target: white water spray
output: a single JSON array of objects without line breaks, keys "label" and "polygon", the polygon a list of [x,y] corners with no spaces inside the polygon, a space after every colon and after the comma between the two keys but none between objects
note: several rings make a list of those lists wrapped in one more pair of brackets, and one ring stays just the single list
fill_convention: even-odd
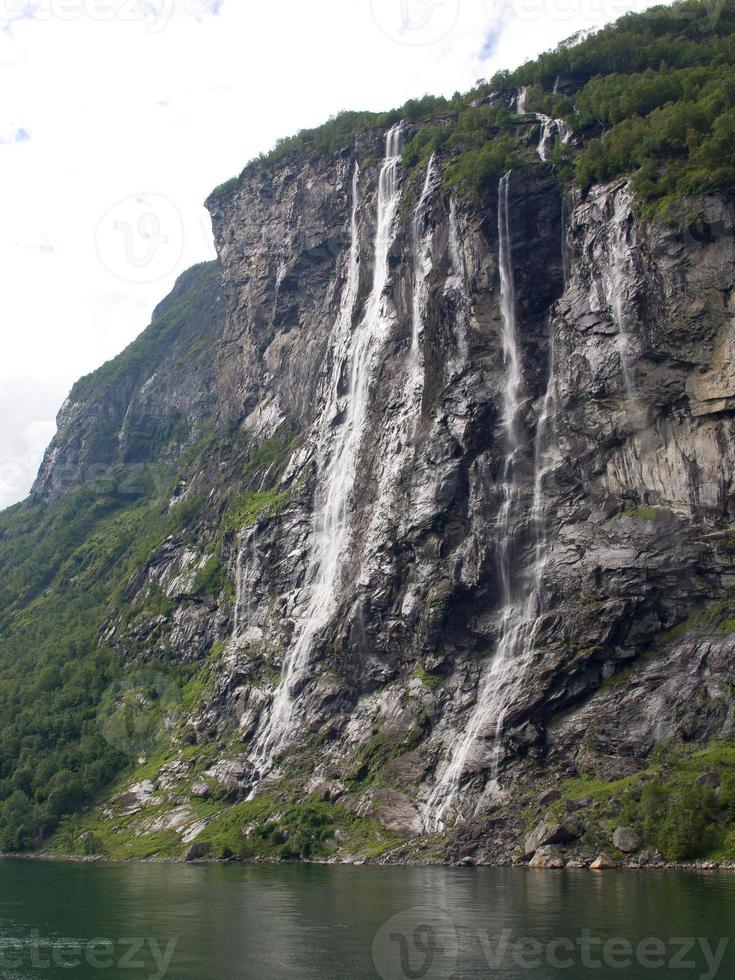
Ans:
[{"label": "white water spray", "polygon": [[[318,427],[320,450],[310,553],[305,581],[305,607],[295,631],[295,639],[284,661],[281,680],[273,701],[267,723],[257,737],[253,759],[259,766],[267,769],[289,737],[293,712],[299,688],[305,679],[315,637],[328,624],[335,610],[340,584],[342,562],[349,549],[351,496],[355,481],[358,453],[368,409],[370,386],[375,360],[395,313],[385,294],[389,278],[388,254],[393,240],[400,194],[399,167],[402,144],[402,127],[399,123],[387,133],[385,158],[380,172],[377,208],[373,282],[363,317],[357,329],[351,329],[359,285],[358,171],[354,178],[350,252],[347,279],[335,332],[336,338],[330,394]],[[340,404],[340,384],[346,369],[346,393],[344,405]],[[341,423],[337,428],[334,423],[341,415]]]},{"label": "white water spray", "polygon": [[[562,143],[567,143],[571,136],[571,132],[563,120],[553,118],[543,113],[532,113],[541,125],[539,141],[537,148],[538,155],[542,161],[546,162],[554,145],[555,137],[558,136]],[[521,87],[516,98],[516,112],[520,115],[526,114],[525,106],[527,94],[527,87]]]},{"label": "white water spray", "polygon": [[413,265],[412,330],[407,369],[409,390],[411,394],[420,399],[423,391],[424,377],[422,350],[423,333],[429,293],[429,277],[433,267],[432,256],[433,228],[426,221],[429,204],[437,186],[438,178],[435,166],[435,157],[433,153],[428,164],[424,184],[414,215],[412,229]]},{"label": "white water spray", "polygon": [[490,789],[495,792],[502,748],[501,739],[508,711],[520,694],[525,676],[533,655],[535,634],[541,611],[541,587],[546,558],[546,513],[544,483],[550,468],[549,439],[556,402],[556,386],[552,351],[549,379],[537,426],[535,445],[533,495],[529,516],[535,547],[533,564],[526,574],[519,575],[515,569],[516,529],[522,522],[522,488],[517,478],[517,462],[525,447],[520,411],[523,400],[521,360],[516,327],[516,302],[510,239],[509,172],[500,180],[498,216],[499,254],[505,383],[503,394],[503,425],[507,450],[502,470],[503,503],[498,518],[498,569],[502,590],[502,607],[499,642],[491,665],[480,682],[477,703],[462,738],[427,802],[427,829],[434,832],[443,828],[445,814],[454,808],[461,791],[463,777],[475,753],[483,754],[482,742],[487,735],[494,739]]}]

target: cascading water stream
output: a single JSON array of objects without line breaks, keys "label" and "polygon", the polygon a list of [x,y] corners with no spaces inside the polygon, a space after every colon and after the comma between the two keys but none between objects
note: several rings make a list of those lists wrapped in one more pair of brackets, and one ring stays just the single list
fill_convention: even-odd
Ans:
[{"label": "cascading water stream", "polygon": [[384,426],[377,478],[377,495],[372,507],[369,527],[362,540],[362,573],[358,578],[362,581],[369,579],[371,566],[375,568],[376,553],[381,553],[380,564],[382,574],[385,570],[387,558],[384,551],[386,543],[393,542],[396,532],[396,508],[401,506],[403,494],[398,492],[403,478],[413,463],[413,456],[405,451],[420,424],[425,376],[423,338],[429,298],[429,280],[433,267],[434,225],[428,220],[430,204],[439,185],[438,174],[433,154],[428,163],[423,186],[412,220],[411,239],[413,273],[410,344],[406,354],[404,375],[399,381],[394,410]]},{"label": "cascading water stream", "polygon": [[448,242],[450,265],[449,275],[444,286],[445,294],[453,294],[455,299],[456,351],[450,360],[449,367],[458,372],[466,364],[469,353],[468,344],[468,334],[470,302],[467,289],[465,261],[462,254],[456,200],[452,197],[450,203]]},{"label": "cascading water stream", "polygon": [[[374,270],[372,286],[363,317],[357,329],[352,328],[359,283],[358,171],[354,176],[350,253],[347,278],[335,332],[336,337],[330,394],[319,424],[318,435],[320,450],[310,552],[304,588],[305,606],[296,628],[294,641],[284,661],[281,680],[273,701],[267,722],[256,738],[252,760],[266,770],[288,739],[296,696],[306,674],[315,637],[328,623],[336,608],[342,562],[349,546],[349,508],[357,467],[357,457],[368,408],[370,385],[375,358],[393,315],[385,295],[389,277],[389,251],[393,240],[400,194],[399,169],[403,130],[400,123],[386,134],[386,150],[379,181],[374,249]],[[347,380],[344,404],[340,404],[341,379],[346,375]]]},{"label": "cascading water stream", "polygon": [[609,297],[618,331],[618,343],[622,376],[627,399],[632,402],[635,398],[635,386],[630,365],[630,344],[623,301],[624,294],[622,287],[626,278],[625,257],[625,249],[621,229],[617,221],[613,221],[613,250],[610,274],[610,284]]},{"label": "cascading water stream", "polygon": [[[539,141],[537,148],[538,155],[542,161],[546,162],[553,147],[555,138],[557,134],[562,143],[567,143],[572,135],[564,120],[553,118],[543,113],[532,113],[541,125]],[[526,114],[525,104],[527,92],[526,88],[522,86],[519,90],[516,100],[516,112],[520,115]]]},{"label": "cascading water stream", "polygon": [[544,483],[548,470],[548,435],[555,406],[556,388],[552,353],[549,379],[537,426],[535,441],[533,495],[530,508],[529,523],[535,546],[532,568],[524,574],[514,574],[516,551],[516,528],[522,523],[523,496],[517,473],[517,462],[525,447],[520,411],[523,401],[521,360],[516,327],[516,302],[510,239],[509,172],[500,180],[498,215],[499,253],[505,382],[503,393],[503,423],[506,451],[502,472],[503,501],[498,518],[498,571],[502,589],[502,607],[499,642],[491,666],[481,681],[476,705],[463,736],[427,802],[425,825],[430,832],[443,829],[445,812],[452,809],[460,793],[463,776],[480,739],[490,731],[494,740],[490,787],[495,790],[501,753],[501,739],[507,712],[517,698],[533,654],[535,633],[541,610],[541,582],[545,565],[546,545],[546,516]]},{"label": "cascading water stream", "polygon": [[607,253],[608,260],[601,277],[605,303],[612,315],[617,331],[617,345],[626,406],[634,431],[645,428],[648,421],[648,414],[641,400],[631,363],[631,326],[633,321],[626,307],[626,299],[631,283],[636,280],[635,257],[635,246],[628,242],[630,210],[631,206],[627,192],[624,188],[615,195],[612,214],[608,221],[610,238]]},{"label": "cascading water stream", "polygon": [[433,153],[428,164],[424,183],[414,216],[412,228],[412,240],[414,271],[411,347],[409,351],[407,368],[409,392],[419,399],[423,391],[424,376],[421,347],[429,290],[429,276],[433,267],[432,254],[433,227],[425,227],[428,207],[437,185],[437,175],[435,165],[435,157]]}]

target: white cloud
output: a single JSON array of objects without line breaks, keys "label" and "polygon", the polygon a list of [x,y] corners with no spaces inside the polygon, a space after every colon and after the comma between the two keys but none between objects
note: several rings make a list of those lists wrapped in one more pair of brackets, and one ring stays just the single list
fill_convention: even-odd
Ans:
[{"label": "white cloud", "polygon": [[[501,67],[512,67],[574,32],[617,16],[624,9],[614,0],[326,0],[309,4],[294,0],[253,3],[225,0],[0,0],[0,71],[6,95],[0,114],[0,154],[4,175],[0,190],[0,261],[7,274],[2,295],[3,351],[0,382],[4,389],[22,377],[41,387],[52,383],[64,387],[122,349],[147,323],[152,310],[187,266],[213,255],[207,215],[201,203],[213,187],[241,170],[246,161],[289,133],[318,123],[342,108],[386,109],[428,92],[451,95]],[[44,406],[41,429],[29,429],[30,417],[10,417],[3,399],[0,429],[21,426],[10,444],[26,459],[35,452],[49,416]]]}]

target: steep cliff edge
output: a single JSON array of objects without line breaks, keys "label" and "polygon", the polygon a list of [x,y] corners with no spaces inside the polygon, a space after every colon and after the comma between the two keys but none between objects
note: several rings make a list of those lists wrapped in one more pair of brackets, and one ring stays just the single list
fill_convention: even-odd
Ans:
[{"label": "steep cliff edge", "polygon": [[75,384],[57,419],[58,432],[45,456],[30,497],[37,501],[55,501],[79,486],[105,475],[110,467],[175,460],[185,447],[197,441],[217,415],[216,360],[224,319],[224,304],[217,262],[192,268],[179,279],[171,295],[156,308],[150,327],[119,356]]},{"label": "steep cliff edge", "polygon": [[[139,494],[158,529],[110,594],[96,642],[114,664],[99,716],[108,744],[141,760],[123,773],[99,807],[62,825],[55,848],[112,854],[499,862],[527,858],[545,846],[564,845],[585,860],[612,843],[618,825],[632,823],[642,845],[678,857],[733,853],[731,804],[735,788],[732,742],[735,609],[733,295],[733,199],[726,190],[688,195],[676,211],[645,205],[639,174],[588,184],[561,179],[597,136],[594,124],[574,130],[540,110],[565,108],[522,86],[482,91],[425,119],[387,117],[377,129],[362,123],[335,152],[289,145],[209,198],[220,270],[207,270],[178,337],[204,338],[183,361],[152,354],[73,393],[35,489],[36,498],[59,507],[55,475],[67,464],[87,493],[89,466],[168,461],[167,481]],[[569,118],[584,114],[587,77],[549,78],[548,99],[566,86]],[[700,850],[689,854],[675,823],[686,805],[702,814]],[[103,450],[93,437],[99,417],[110,421]]]}]

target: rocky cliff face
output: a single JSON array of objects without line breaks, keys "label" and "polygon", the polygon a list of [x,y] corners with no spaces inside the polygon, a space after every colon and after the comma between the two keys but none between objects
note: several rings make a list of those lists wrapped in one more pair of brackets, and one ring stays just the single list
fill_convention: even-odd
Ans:
[{"label": "rocky cliff face", "polygon": [[[733,533],[733,235],[728,202],[708,201],[708,225],[645,223],[625,181],[562,194],[551,166],[541,162],[512,173],[480,202],[471,205],[444,190],[441,159],[434,157],[411,183],[400,172],[401,129],[368,135],[325,163],[289,157],[209,199],[227,306],[214,380],[206,357],[182,380],[168,364],[150,378],[131,374],[100,395],[116,435],[115,459],[141,455],[137,431],[177,415],[192,433],[215,408],[220,432],[239,431],[242,447],[216,462],[207,448],[179,499],[206,492],[210,499],[193,548],[190,537],[172,538],[131,584],[129,602],[139,605],[153,581],[175,608],[157,621],[155,649],[183,662],[207,660],[209,684],[186,718],[176,769],[159,787],[161,798],[182,802],[197,766],[180,752],[187,741],[209,762],[204,786],[223,785],[232,800],[265,797],[287,784],[298,799],[317,794],[396,837],[394,857],[508,859],[524,834],[527,804],[548,784],[583,774],[612,780],[644,769],[654,746],[668,739],[703,740],[732,733],[734,652],[730,623],[735,554]],[[80,414],[99,417],[98,407],[73,396],[35,492],[47,494],[62,456],[78,467],[95,461]],[[231,585],[202,603],[191,582],[216,545]],[[194,317],[218,335],[219,296],[214,274]],[[247,477],[239,511],[218,474],[242,463]],[[113,620],[108,627],[126,649],[124,628]]]},{"label": "rocky cliff face", "polygon": [[58,431],[44,459],[31,496],[36,501],[58,501],[82,484],[109,478],[111,468],[175,460],[185,447],[197,441],[217,413],[216,378],[216,358],[223,327],[225,310],[217,263],[211,263],[191,269],[180,278],[171,294],[155,309],[152,324],[126,351],[90,375],[77,382],[61,410],[57,421]]}]

